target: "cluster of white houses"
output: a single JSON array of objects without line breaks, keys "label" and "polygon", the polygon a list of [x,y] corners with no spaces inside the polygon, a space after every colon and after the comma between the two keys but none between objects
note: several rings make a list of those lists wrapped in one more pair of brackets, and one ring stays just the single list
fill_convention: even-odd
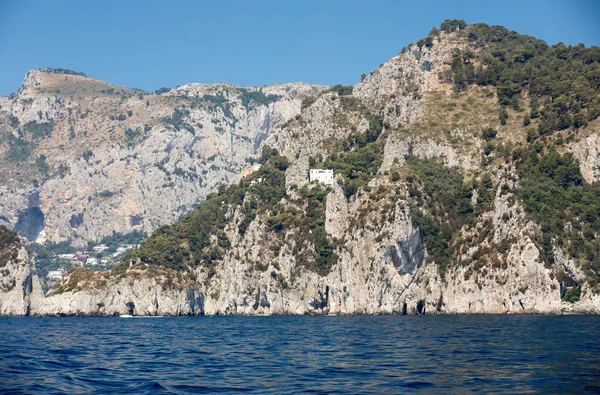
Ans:
[{"label": "cluster of white houses", "polygon": [[[73,266],[81,267],[82,266],[94,267],[99,266],[110,266],[114,264],[116,259],[123,255],[127,251],[132,249],[139,248],[139,245],[133,244],[129,244],[118,247],[115,252],[108,256],[97,257],[102,254],[110,248],[103,244],[95,246],[89,251],[78,251],[74,253],[57,254],[57,260],[64,262],[68,262]],[[66,274],[66,270],[60,267],[60,269],[48,272],[47,278],[52,281],[57,281],[63,278]]]}]

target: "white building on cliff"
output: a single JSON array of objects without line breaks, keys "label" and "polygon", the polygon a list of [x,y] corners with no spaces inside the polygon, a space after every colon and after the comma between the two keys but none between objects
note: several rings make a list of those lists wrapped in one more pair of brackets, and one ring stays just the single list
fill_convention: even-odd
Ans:
[{"label": "white building on cliff", "polygon": [[310,169],[309,174],[309,182],[318,182],[327,185],[333,186],[334,182],[334,177],[333,170],[329,169]]}]

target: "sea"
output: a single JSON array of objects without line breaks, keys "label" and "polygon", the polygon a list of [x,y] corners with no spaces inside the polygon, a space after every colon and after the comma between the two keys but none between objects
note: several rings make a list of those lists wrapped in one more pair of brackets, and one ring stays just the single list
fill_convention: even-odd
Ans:
[{"label": "sea", "polygon": [[213,393],[246,393],[269,394],[307,393],[323,394],[486,393],[600,393],[600,316],[428,316],[251,316],[66,318],[0,318],[0,394]]}]

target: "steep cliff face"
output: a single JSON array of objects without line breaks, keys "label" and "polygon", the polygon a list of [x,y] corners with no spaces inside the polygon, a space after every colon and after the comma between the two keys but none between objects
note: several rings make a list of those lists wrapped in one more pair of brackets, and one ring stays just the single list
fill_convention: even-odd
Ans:
[{"label": "steep cliff face", "polygon": [[132,271],[125,277],[115,279],[100,273],[99,275],[81,270],[77,270],[69,276],[67,281],[39,301],[35,314],[40,315],[154,315],[204,315],[204,296],[200,289],[197,285],[174,272],[166,270],[150,271]]},{"label": "steep cliff face", "polygon": [[26,315],[28,311],[28,303],[26,299],[31,290],[31,267],[28,261],[27,253],[21,248],[16,258],[9,261],[3,266],[0,272],[2,276],[0,279],[0,288],[1,292],[0,301],[0,314],[5,315]]},{"label": "steep cliff face", "polygon": [[581,137],[570,145],[569,149],[574,155],[580,164],[582,176],[589,183],[600,181],[600,122],[596,122],[590,123]]},{"label": "steep cliff face", "polygon": [[[515,38],[507,31],[477,24],[466,29],[459,21],[450,21],[444,31],[404,50],[353,87],[312,88],[314,96],[298,102],[297,112],[285,112],[289,120],[276,131],[258,138],[267,148],[260,157],[261,166],[245,173],[239,183],[219,190],[202,205],[173,226],[161,228],[110,272],[75,271],[38,303],[36,313],[45,315],[184,314],[297,314],[600,313],[599,270],[595,238],[598,230],[597,189],[598,120],[592,107],[600,100],[592,94],[584,115],[590,119],[580,125],[568,111],[584,111],[572,103],[566,107],[561,97],[534,97],[538,93],[520,91],[514,86],[506,94],[506,80],[498,87],[488,72],[503,65],[486,61],[490,43],[498,43],[498,37]],[[336,178],[332,186],[309,182],[308,173],[312,168],[333,169]],[[187,97],[207,97],[206,86],[190,85],[176,89]],[[285,85],[263,93],[285,96]],[[515,58],[515,64],[528,61],[528,50]],[[525,46],[535,41],[526,37],[519,43]],[[552,196],[564,196],[558,204]]]},{"label": "steep cliff face", "polygon": [[161,225],[173,222],[189,211],[219,184],[237,181],[242,170],[249,167],[248,159],[254,157],[266,137],[278,131],[286,120],[299,113],[302,98],[319,92],[322,87],[300,83],[294,83],[258,88],[242,88],[224,84],[212,85],[188,84],[160,95],[114,86],[85,76],[37,70],[28,72],[17,96],[3,102],[0,108],[0,131],[3,143],[0,148],[2,175],[0,190],[0,220],[12,226],[30,240],[42,243],[70,240],[75,246],[83,246],[90,240],[98,240],[114,232],[127,233],[134,231],[150,232]]},{"label": "steep cliff face", "polygon": [[32,311],[36,312],[38,302],[44,297],[41,293],[41,286],[37,276],[33,273],[31,264],[27,253],[19,241],[18,236],[7,228],[0,225],[0,315],[17,316],[30,315]]}]

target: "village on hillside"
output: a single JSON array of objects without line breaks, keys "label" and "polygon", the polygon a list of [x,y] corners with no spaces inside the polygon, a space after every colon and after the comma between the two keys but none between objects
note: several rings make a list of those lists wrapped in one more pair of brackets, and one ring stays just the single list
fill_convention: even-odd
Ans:
[{"label": "village on hillside", "polygon": [[67,242],[46,245],[30,244],[26,246],[30,254],[34,257],[38,274],[46,283],[50,287],[60,281],[74,268],[85,268],[93,270],[110,270],[112,266],[118,263],[128,251],[139,248],[139,244],[147,235],[142,232],[136,231],[126,234],[115,233],[96,242],[90,241],[85,248],[75,248]]}]

